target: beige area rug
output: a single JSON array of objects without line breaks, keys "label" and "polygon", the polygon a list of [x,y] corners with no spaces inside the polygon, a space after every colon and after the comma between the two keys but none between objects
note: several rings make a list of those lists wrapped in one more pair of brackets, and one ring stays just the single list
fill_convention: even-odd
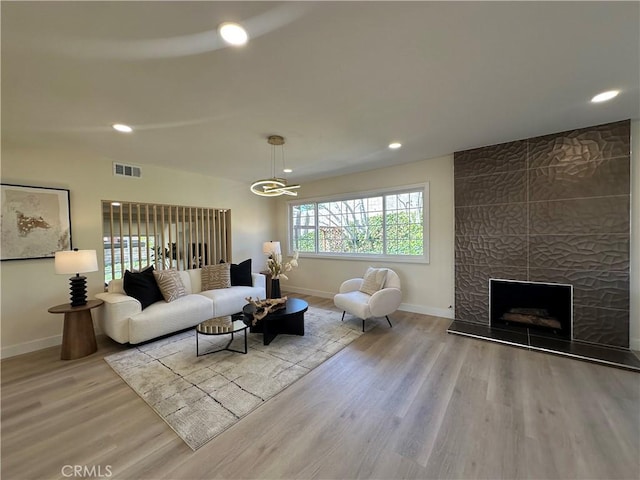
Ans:
[{"label": "beige area rug", "polygon": [[[339,313],[310,306],[305,315],[305,336],[278,335],[267,347],[262,344],[262,334],[252,334],[247,331],[249,349],[247,355],[225,351],[196,357],[195,329],[105,357],[105,362],[143,399],[149,404],[172,429],[195,451],[256,408],[335,354],[362,334],[358,322],[341,322]],[[200,352],[225,346],[230,336],[207,336],[199,335]],[[238,333],[231,348],[243,349],[243,333]]]}]

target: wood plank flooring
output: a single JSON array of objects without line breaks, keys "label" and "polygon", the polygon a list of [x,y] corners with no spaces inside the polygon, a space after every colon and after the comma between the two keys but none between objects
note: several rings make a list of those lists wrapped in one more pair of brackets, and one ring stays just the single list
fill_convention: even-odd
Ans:
[{"label": "wood plank flooring", "polygon": [[[102,357],[125,348],[101,337],[98,353],[77,361],[60,361],[59,346],[2,361],[1,473],[3,479],[65,479],[64,465],[94,467],[93,479],[109,470],[114,479],[353,478],[405,479],[524,478],[566,479],[571,478],[640,479],[640,374],[445,333],[450,320],[399,311],[391,317],[395,327],[390,329],[384,319],[367,323],[376,326],[345,349],[194,453],[110,368]],[[336,310],[336,322],[341,319],[331,300],[303,296],[311,305]]]}]

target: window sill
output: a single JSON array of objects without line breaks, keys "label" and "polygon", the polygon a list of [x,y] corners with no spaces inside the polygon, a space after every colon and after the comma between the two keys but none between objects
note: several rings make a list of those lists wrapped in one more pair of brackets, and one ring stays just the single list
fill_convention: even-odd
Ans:
[{"label": "window sill", "polygon": [[390,263],[404,263],[425,264],[429,264],[429,259],[425,256],[402,256],[380,255],[366,255],[344,254],[320,254],[299,252],[299,257],[302,258],[323,259],[334,260],[362,261],[373,263],[379,262]]}]

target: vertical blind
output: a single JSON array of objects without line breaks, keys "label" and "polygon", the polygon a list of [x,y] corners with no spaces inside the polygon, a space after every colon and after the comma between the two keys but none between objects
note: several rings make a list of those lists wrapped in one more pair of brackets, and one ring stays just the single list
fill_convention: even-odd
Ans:
[{"label": "vertical blind", "polygon": [[231,257],[231,210],[223,209],[102,200],[105,282],[122,277],[125,270],[140,270],[152,264],[156,270],[172,268],[180,270],[195,268],[216,263],[220,260],[229,261]]}]

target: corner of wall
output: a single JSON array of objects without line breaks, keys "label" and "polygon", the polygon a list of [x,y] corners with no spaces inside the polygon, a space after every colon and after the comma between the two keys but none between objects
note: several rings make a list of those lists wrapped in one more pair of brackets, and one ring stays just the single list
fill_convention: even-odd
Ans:
[{"label": "corner of wall", "polygon": [[631,229],[630,284],[630,349],[640,351],[640,119],[636,119],[631,122]]}]

